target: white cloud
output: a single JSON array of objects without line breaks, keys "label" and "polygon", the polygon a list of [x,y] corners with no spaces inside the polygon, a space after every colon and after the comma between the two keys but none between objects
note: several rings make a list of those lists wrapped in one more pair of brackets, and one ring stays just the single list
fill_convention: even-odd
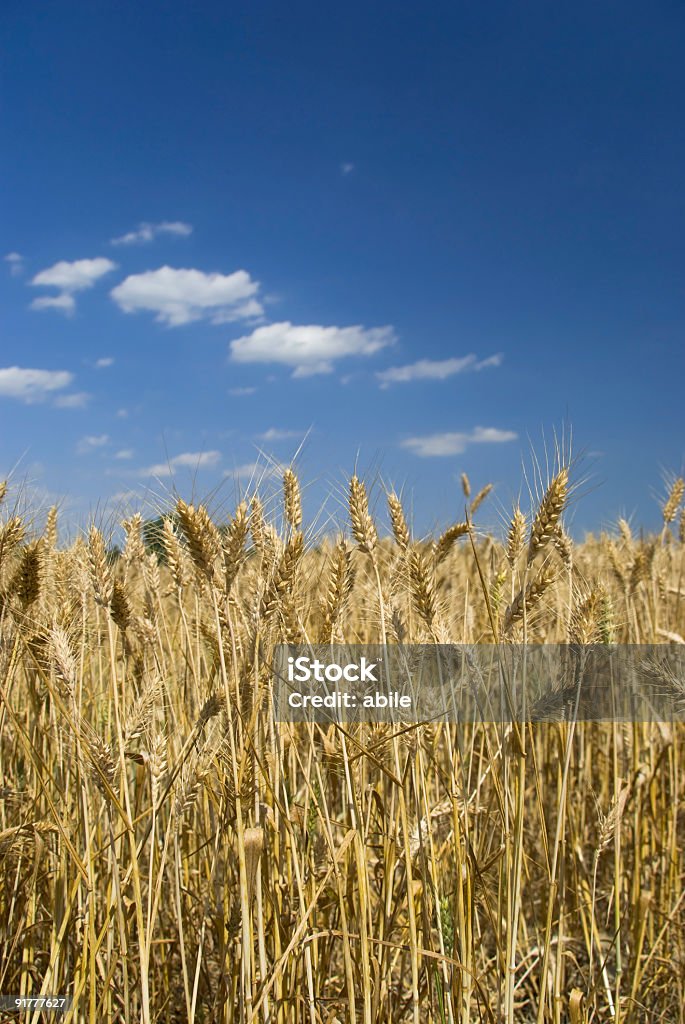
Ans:
[{"label": "white cloud", "polygon": [[275,428],[271,428],[258,436],[258,439],[264,442],[273,442],[300,437],[302,436],[303,432],[301,431]]},{"label": "white cloud", "polygon": [[275,463],[267,465],[256,461],[237,466],[224,472],[223,476],[241,480],[252,480],[257,481],[280,475],[282,475],[285,467]]},{"label": "white cloud", "polygon": [[501,443],[515,440],[519,437],[515,432],[491,427],[487,428],[481,427],[475,427],[470,437],[471,441],[477,443]]},{"label": "white cloud", "polygon": [[132,449],[121,449],[115,453],[114,458],[118,460],[129,460],[133,458],[135,453]]},{"label": "white cloud", "polygon": [[231,274],[207,273],[194,269],[180,269],[164,266],[158,269],[130,276],[112,290],[111,296],[125,313],[148,311],[155,313],[156,320],[169,326],[177,326],[206,318],[217,324],[243,319],[249,319],[261,316],[262,307],[255,297],[260,287],[245,270],[239,270]]},{"label": "white cloud", "polygon": [[341,174],[344,176],[351,174],[355,169],[355,164],[351,162],[345,162],[340,165]]},{"label": "white cloud", "polygon": [[114,363],[114,357],[103,357],[96,360],[95,364],[95,368],[102,369],[111,367]]},{"label": "white cloud", "polygon": [[82,455],[89,454],[109,444],[110,438],[106,433],[101,435],[89,435],[80,439],[76,447],[77,454]]},{"label": "white cloud", "polygon": [[91,288],[100,278],[117,268],[117,264],[104,257],[78,260],[71,262],[62,260],[35,275],[30,284],[35,286],[59,288],[58,296],[46,296],[33,300],[31,308],[37,310],[56,309],[68,314],[74,313],[75,305],[73,294]]},{"label": "white cloud", "polygon": [[35,275],[30,284],[36,286],[56,287],[65,292],[72,293],[90,288],[103,276],[117,268],[117,264],[103,256],[98,258],[77,260],[72,262],[62,260]]},{"label": "white cloud", "polygon": [[242,397],[251,395],[257,392],[257,387],[247,386],[244,387],[237,387],[229,389],[229,395],[233,397]]},{"label": "white cloud", "polygon": [[515,432],[493,428],[476,427],[472,432],[450,432],[407,438],[401,442],[401,446],[411,451],[420,457],[436,457],[452,456],[463,453],[469,445],[476,443],[501,443],[516,440],[518,436]]},{"label": "white cloud", "polygon": [[23,273],[24,267],[24,258],[19,252],[9,252],[4,257],[4,261],[9,264],[10,272],[12,276],[19,276]]},{"label": "white cloud", "polygon": [[77,409],[84,408],[88,403],[92,396],[86,392],[76,392],[69,394],[56,396],[53,404],[58,408],[67,409]]},{"label": "white cloud", "polygon": [[484,360],[478,361],[475,355],[471,354],[466,356],[451,358],[444,360],[433,360],[423,359],[411,364],[387,369],[376,374],[383,388],[387,388],[390,384],[409,382],[419,380],[444,380],[454,375],[468,371],[479,371],[486,368],[499,366],[502,361],[501,353],[491,356]]},{"label": "white cloud", "polygon": [[141,498],[141,494],[134,490],[123,490],[113,494],[110,499],[111,502],[115,503],[128,503],[134,500],[139,501]]},{"label": "white cloud", "polygon": [[71,315],[75,309],[75,301],[72,295],[64,292],[54,296],[45,296],[33,299],[29,307],[35,310],[55,309],[63,312],[67,315]]},{"label": "white cloud", "polygon": [[256,328],[251,334],[232,341],[230,345],[231,358],[237,362],[281,363],[293,368],[293,377],[300,377],[331,372],[335,360],[351,356],[369,356],[395,342],[394,329],[389,326],[367,329],[360,325],[348,327],[309,325],[298,326],[286,321]]},{"label": "white cloud", "polygon": [[74,378],[72,373],[62,370],[58,371],[24,368],[15,366],[0,369],[0,396],[16,398],[28,403],[38,402],[67,387],[71,384]]},{"label": "white cloud", "polygon": [[496,353],[489,357],[476,363],[473,369],[477,371],[488,368],[495,367],[499,367],[502,363],[504,358],[502,353]]},{"label": "white cloud", "polygon": [[156,464],[140,470],[138,475],[143,477],[147,476],[166,477],[171,476],[176,469],[183,468],[189,468],[194,470],[202,468],[210,468],[215,466],[221,461],[221,452],[215,451],[182,453],[169,459],[167,462]]},{"label": "white cloud", "polygon": [[227,308],[219,311],[211,317],[211,324],[218,325],[235,322],[239,320],[247,320],[253,323],[263,320],[263,307],[258,300],[252,299],[233,308]]},{"label": "white cloud", "polygon": [[115,246],[143,244],[151,242],[160,235],[168,235],[186,237],[192,233],[193,229],[192,225],[177,221],[171,222],[165,221],[159,223],[141,222],[137,229],[115,238],[111,239],[111,244]]}]

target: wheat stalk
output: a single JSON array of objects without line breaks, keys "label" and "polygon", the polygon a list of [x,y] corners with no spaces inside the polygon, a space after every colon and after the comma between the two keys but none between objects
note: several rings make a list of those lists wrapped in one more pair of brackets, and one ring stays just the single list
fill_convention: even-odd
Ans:
[{"label": "wheat stalk", "polygon": [[538,574],[526,587],[519,590],[514,599],[507,609],[505,613],[502,625],[502,632],[506,634],[517,624],[523,620],[524,612],[529,612],[538,605],[544,595],[554,583],[556,578],[555,574],[543,568]]},{"label": "wheat stalk", "polygon": [[302,524],[302,508],[300,487],[299,482],[292,468],[287,468],[284,473],[283,479],[284,497],[284,509],[286,520],[292,530],[298,531]]},{"label": "wheat stalk", "polygon": [[457,522],[446,529],[435,544],[434,555],[435,564],[439,565],[447,556],[457,540],[467,535],[469,531],[469,525],[465,522]]},{"label": "wheat stalk", "polygon": [[369,512],[367,495],[365,486],[355,474],[351,479],[349,490],[349,509],[353,536],[361,551],[371,554],[374,550],[378,540],[377,530]]},{"label": "wheat stalk", "polygon": [[536,556],[541,553],[552,538],[556,527],[565,506],[568,494],[568,469],[563,467],[551,482],[541,502],[532,524],[529,543],[527,560],[529,566]]},{"label": "wheat stalk", "polygon": [[401,501],[394,492],[387,495],[388,505],[393,533],[396,542],[401,551],[406,552],[409,546],[411,539],[409,529],[407,525]]}]

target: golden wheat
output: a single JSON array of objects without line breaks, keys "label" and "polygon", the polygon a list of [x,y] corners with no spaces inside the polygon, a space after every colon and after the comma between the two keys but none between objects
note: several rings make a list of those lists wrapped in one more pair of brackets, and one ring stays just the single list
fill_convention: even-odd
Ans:
[{"label": "golden wheat", "polygon": [[[677,478],[662,505],[661,534],[648,536],[619,520],[617,531],[574,542],[561,525],[571,486],[567,468],[560,466],[533,509],[516,508],[502,538],[476,533],[470,518],[491,491],[489,484],[437,539],[413,540],[400,498],[387,494],[391,535],[380,536],[369,505],[377,497],[355,474],[349,485],[349,528],[308,546],[299,481],[292,467],[284,473],[282,507],[253,496],[227,516],[213,517],[206,506],[178,500],[161,521],[157,546],[140,514],[125,521],[123,554],[95,527],[68,547],[59,546],[56,512],[50,511],[42,537],[4,506],[0,537],[0,990],[29,996],[60,992],[74,998],[68,1024],[222,1021],[232,1024],[444,1024],[680,1020],[685,999],[685,747],[683,682],[667,656],[685,637],[685,526],[672,535],[684,493]],[[644,671],[675,712],[671,723],[565,721],[571,692],[561,686],[533,706],[531,723],[286,724],[274,721],[270,696],[275,643],[378,643],[387,638],[393,643],[460,643],[466,668],[474,669],[471,644],[525,639],[531,643],[662,644]]]}]

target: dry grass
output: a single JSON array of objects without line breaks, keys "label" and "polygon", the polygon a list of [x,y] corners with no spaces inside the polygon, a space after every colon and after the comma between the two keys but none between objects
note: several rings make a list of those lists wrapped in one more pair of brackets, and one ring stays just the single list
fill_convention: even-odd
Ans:
[{"label": "dry grass", "polygon": [[205,508],[178,501],[161,530],[164,560],[144,550],[141,517],[127,520],[124,555],[114,562],[98,529],[68,548],[59,547],[55,512],[40,537],[9,511],[0,526],[0,987],[2,993],[70,993],[74,1022],[271,1021],[281,1024],[439,1022],[682,1021],[685,1002],[685,773],[682,726],[569,722],[528,725],[299,726],[274,724],[270,710],[270,651],[278,641],[431,642],[682,642],[685,634],[685,547],[682,480],[674,480],[663,506],[663,531],[637,539],[627,524],[575,547],[561,526],[569,491],[568,466],[559,465],[536,506],[503,524],[503,541],[480,534],[473,522],[491,488],[479,491],[464,515],[433,542],[414,540],[398,495],[388,494],[389,533],[373,518],[366,485],[354,476],[349,489],[350,541],[336,537],[315,548],[305,540],[299,482],[291,470],[284,476],[283,529],[277,532],[256,495],[221,524]]}]

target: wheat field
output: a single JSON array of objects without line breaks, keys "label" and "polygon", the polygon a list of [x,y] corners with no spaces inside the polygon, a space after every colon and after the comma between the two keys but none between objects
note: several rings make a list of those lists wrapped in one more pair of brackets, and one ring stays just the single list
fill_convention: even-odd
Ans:
[{"label": "wheat field", "polygon": [[[434,539],[413,537],[400,497],[353,477],[339,536],[318,534],[303,521],[299,479],[289,468],[277,502],[251,493],[228,515],[177,499],[149,530],[139,514],[126,519],[121,553],[97,526],[66,546],[55,509],[41,523],[4,502],[0,536],[0,994],[72,996],[65,1020],[85,1022],[263,1022],[309,1024],[669,1022],[685,1021],[685,728],[673,723],[554,722],[519,724],[296,725],[274,722],[271,706],[271,656],[275,642],[499,643],[503,641],[682,644],[685,633],[685,522],[682,479],[672,479],[662,502],[663,529],[653,535],[637,534],[621,519],[614,530],[574,544],[562,525],[573,488],[571,466],[559,462],[526,508],[510,509],[495,536],[478,526],[484,510],[495,508],[489,485],[474,495],[463,477],[463,517]],[[685,681],[673,679],[672,698],[684,708]]]}]

